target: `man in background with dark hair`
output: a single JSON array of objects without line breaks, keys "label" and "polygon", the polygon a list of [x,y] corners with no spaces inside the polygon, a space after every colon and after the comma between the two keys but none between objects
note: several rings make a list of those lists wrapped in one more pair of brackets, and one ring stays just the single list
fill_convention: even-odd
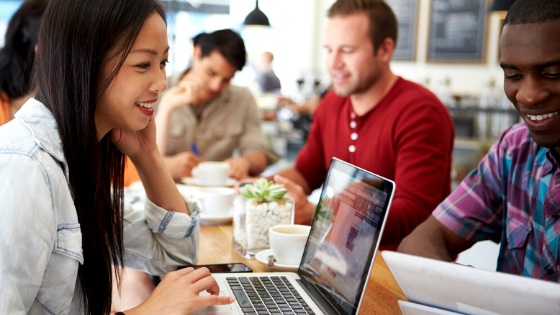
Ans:
[{"label": "man in background with dark hair", "polygon": [[312,204],[307,201],[306,195],[321,185],[325,178],[330,161],[333,156],[395,181],[396,191],[382,240],[382,248],[395,250],[402,239],[429,216],[433,208],[449,194],[451,186],[451,159],[454,137],[453,123],[446,108],[433,94],[421,86],[396,76],[392,72],[389,65],[397,38],[397,23],[394,13],[385,2],[377,0],[338,0],[330,9],[324,44],[327,50],[327,67],[332,78],[334,92],[328,92],[314,113],[311,129],[305,146],[299,153],[294,167],[283,170],[274,177],[274,181],[285,185],[296,202],[296,222],[309,224],[314,210]]},{"label": "man in background with dark hair", "polygon": [[560,117],[560,24],[560,2],[556,0],[517,0],[507,14],[500,43],[501,51],[500,64],[505,74],[504,85],[505,93],[524,121],[505,130],[479,165],[433,213],[430,217],[402,242],[398,251],[440,260],[451,261],[451,257],[469,248],[478,241],[491,240],[501,243],[497,266],[498,271],[556,282],[560,282],[559,238],[560,232]]},{"label": "man in background with dark hair", "polygon": [[[161,99],[156,108],[156,123],[158,128],[157,141],[160,151],[166,156],[165,162],[174,179],[190,176],[192,168],[202,161],[207,160],[228,162],[231,167],[230,177],[241,179],[251,175],[259,175],[268,165],[278,161],[278,156],[271,151],[260,128],[259,110],[251,93],[247,89],[230,85],[230,82],[236,72],[242,69],[246,62],[246,52],[242,38],[236,33],[230,30],[220,30],[212,33],[197,35],[194,50],[192,67],[183,72],[167,78],[168,90],[161,95]],[[193,144],[198,148],[200,155],[192,151]],[[235,149],[239,150],[240,156],[232,157]]]}]

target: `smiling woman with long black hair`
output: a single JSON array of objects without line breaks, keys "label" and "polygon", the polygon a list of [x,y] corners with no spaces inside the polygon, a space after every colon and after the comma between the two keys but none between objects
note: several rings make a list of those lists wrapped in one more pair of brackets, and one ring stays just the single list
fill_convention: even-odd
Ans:
[{"label": "smiling woman with long black hair", "polygon": [[[198,247],[198,211],[194,205],[185,203],[164,165],[155,141],[155,128],[152,105],[166,87],[165,76],[168,48],[164,10],[156,0],[52,0],[47,8],[40,28],[35,68],[36,96],[28,101],[16,115],[16,119],[0,128],[0,314],[108,314],[111,306],[112,264],[126,266],[154,274],[168,274],[145,303],[125,314],[186,314],[206,305],[232,303],[232,298],[217,296],[219,288],[207,269],[173,271],[179,265],[196,262]],[[134,211],[123,203],[123,183],[124,153],[130,157],[139,173],[148,197],[144,211]],[[199,291],[212,292],[211,296],[199,297]]]}]

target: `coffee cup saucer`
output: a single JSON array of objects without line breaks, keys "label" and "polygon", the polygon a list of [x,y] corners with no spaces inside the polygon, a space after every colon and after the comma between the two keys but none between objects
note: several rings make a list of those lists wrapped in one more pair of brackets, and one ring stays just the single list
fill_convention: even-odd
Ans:
[{"label": "coffee cup saucer", "polygon": [[221,182],[209,182],[201,181],[200,179],[192,177],[185,177],[181,179],[182,183],[183,183],[187,185],[204,186],[225,186],[230,187],[234,186],[237,180],[233,178],[228,178],[225,180]]},{"label": "coffee cup saucer", "polygon": [[201,212],[199,219],[201,225],[223,225],[231,223],[233,218],[233,208],[232,208],[225,214],[217,214]]},{"label": "coffee cup saucer", "polygon": [[[272,270],[278,271],[289,272],[297,272],[299,267],[299,265],[286,265],[275,262],[273,266],[269,266]],[[272,255],[272,251],[271,249],[268,249],[260,251],[259,252],[255,254],[255,259],[260,262],[268,266],[268,260],[268,256]]]}]

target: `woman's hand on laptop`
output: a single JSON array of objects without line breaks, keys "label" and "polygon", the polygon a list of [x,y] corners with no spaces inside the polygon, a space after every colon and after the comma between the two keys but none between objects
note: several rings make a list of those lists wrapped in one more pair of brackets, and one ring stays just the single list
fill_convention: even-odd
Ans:
[{"label": "woman's hand on laptop", "polygon": [[[127,315],[138,314],[189,314],[201,308],[214,305],[225,305],[233,303],[235,300],[233,297],[219,296],[219,286],[207,268],[200,268],[196,270],[191,267],[168,273],[146,301],[137,307],[126,312]],[[205,296],[199,296],[199,292],[207,291],[211,295]]]},{"label": "woman's hand on laptop", "polygon": [[314,209],[314,205],[309,202],[303,188],[299,185],[295,183],[287,178],[280,175],[275,175],[273,179],[276,183],[284,185],[284,186],[288,192],[288,196],[294,200],[295,204],[295,213],[294,224],[301,224],[310,225],[312,218]]}]

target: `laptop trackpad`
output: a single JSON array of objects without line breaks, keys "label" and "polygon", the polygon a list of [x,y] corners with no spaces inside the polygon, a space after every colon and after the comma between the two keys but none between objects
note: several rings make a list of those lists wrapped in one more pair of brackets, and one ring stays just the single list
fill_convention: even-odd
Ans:
[{"label": "laptop trackpad", "polygon": [[[233,306],[235,302],[234,303],[227,305],[220,305],[205,307],[198,310],[190,314],[235,314],[235,312]],[[208,292],[204,291],[199,294],[199,296],[206,296],[210,295]],[[224,291],[220,291],[219,297],[220,296],[228,296]]]}]

